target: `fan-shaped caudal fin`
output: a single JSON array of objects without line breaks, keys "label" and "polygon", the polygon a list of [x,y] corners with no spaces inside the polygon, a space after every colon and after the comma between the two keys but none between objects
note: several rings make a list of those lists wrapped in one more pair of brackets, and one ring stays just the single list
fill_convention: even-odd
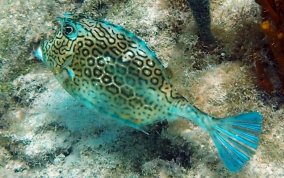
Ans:
[{"label": "fan-shaped caudal fin", "polygon": [[211,136],[218,151],[219,155],[227,168],[233,172],[237,172],[241,170],[247,162],[252,156],[257,148],[259,143],[259,136],[261,132],[262,124],[262,117],[259,113],[255,112],[243,114],[237,116],[219,120],[213,119],[214,124],[213,128],[209,130]]}]

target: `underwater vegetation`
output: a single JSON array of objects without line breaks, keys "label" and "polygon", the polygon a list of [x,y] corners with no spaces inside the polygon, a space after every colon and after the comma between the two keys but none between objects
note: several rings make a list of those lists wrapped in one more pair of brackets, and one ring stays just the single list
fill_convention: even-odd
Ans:
[{"label": "underwater vegetation", "polygon": [[[270,93],[274,91],[275,92],[280,92],[284,95],[284,2],[275,0],[256,0],[257,3],[261,5],[261,13],[262,17],[261,28],[268,39],[267,40],[268,44],[272,54],[264,54],[271,61],[262,61],[258,59],[256,61],[256,66],[257,76],[259,81],[259,85],[266,91]],[[277,72],[276,72],[276,77],[270,75],[268,70],[265,66],[270,62],[275,63]]]}]

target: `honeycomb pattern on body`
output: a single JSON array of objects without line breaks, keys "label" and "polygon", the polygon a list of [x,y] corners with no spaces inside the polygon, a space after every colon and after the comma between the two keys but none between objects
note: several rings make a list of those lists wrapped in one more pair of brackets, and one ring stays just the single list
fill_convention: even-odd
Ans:
[{"label": "honeycomb pattern on body", "polygon": [[68,39],[62,32],[58,32],[55,37],[45,44],[45,47],[51,60],[49,62],[56,68],[62,68],[68,58],[71,61],[69,67],[74,72],[74,77],[72,80],[68,79],[63,82],[63,87],[71,94],[81,98],[86,102],[92,105],[98,110],[109,112],[113,116],[138,124],[146,124],[161,119],[165,119],[171,116],[170,108],[175,102],[185,100],[174,91],[165,76],[162,65],[155,55],[147,46],[145,42],[136,37],[133,33],[129,32],[121,27],[105,21],[91,19],[83,17],[78,17],[70,20],[79,26],[77,39],[73,40]]}]

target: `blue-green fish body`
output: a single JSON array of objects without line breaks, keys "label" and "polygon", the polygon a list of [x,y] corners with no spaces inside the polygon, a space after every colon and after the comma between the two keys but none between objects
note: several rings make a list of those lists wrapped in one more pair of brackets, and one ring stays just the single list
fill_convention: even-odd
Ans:
[{"label": "blue-green fish body", "polygon": [[235,172],[240,170],[249,159],[257,147],[261,130],[262,116],[256,112],[244,114],[238,116],[220,120],[211,117],[189,104],[187,100],[176,92],[173,88],[165,74],[165,70],[153,51],[150,50],[144,42],[132,33],[117,25],[101,20],[97,20],[81,15],[66,14],[63,18],[56,18],[60,24],[60,28],[51,39],[44,41],[36,51],[35,56],[46,64],[52,71],[65,90],[84,104],[93,109],[106,114],[123,121],[134,127],[139,129],[144,125],[153,123],[164,119],[173,120],[181,116],[192,121],[207,131],[212,137],[221,157],[228,169]]}]

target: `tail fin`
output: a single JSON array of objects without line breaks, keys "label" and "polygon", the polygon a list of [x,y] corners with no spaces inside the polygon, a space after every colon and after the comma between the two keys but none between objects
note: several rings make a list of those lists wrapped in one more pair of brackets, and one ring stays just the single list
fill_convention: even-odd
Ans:
[{"label": "tail fin", "polygon": [[213,129],[210,129],[210,134],[218,151],[219,155],[226,166],[229,170],[233,172],[237,172],[241,170],[249,159],[255,152],[258,146],[259,140],[259,136],[261,132],[262,122],[262,116],[257,112],[252,112],[250,113],[242,114],[237,116],[219,120],[215,119],[213,120],[215,124],[214,123]]}]

